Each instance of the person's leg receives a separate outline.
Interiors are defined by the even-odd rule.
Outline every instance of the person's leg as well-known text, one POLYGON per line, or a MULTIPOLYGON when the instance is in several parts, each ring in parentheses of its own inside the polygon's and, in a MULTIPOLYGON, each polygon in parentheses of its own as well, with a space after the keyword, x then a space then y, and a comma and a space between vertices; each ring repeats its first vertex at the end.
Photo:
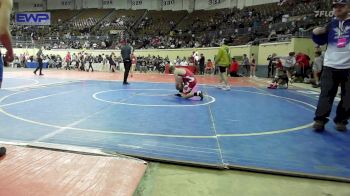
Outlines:
POLYGON ((133 73, 135 70, 136 65, 134 64, 131 65, 130 76, 133 77, 133 73))
POLYGON ((227 78, 226 67, 221 66, 219 67, 219 71, 220 81, 221 81, 223 82, 225 86, 224 85, 223 90, 229 90, 230 88, 228 84, 227 78))
POLYGON ((320 83, 320 79, 319 78, 320 72, 316 71, 315 72, 314 70, 313 75, 315 82, 313 86, 314 88, 318 88, 320 83))
POLYGON ((0 147, 0 157, 5 155, 6 153, 6 148, 4 147, 0 147))
POLYGON ((93 73, 94 70, 93 67, 93 62, 89 64, 89 67, 91 67, 93 73))
POLYGON ((42 72, 43 66, 43 62, 39 62, 39 66, 40 72, 39 70, 39 75, 43 75, 42 72))
POLYGON ((0 58, 0 90, 2 86, 3 77, 4 65, 2 58, 0 58))
POLYGON ((251 72, 250 67, 250 65, 246 65, 247 75, 248 78, 250 75, 250 70, 251 72))
POLYGON ((290 68, 286 68, 287 76, 290 82, 291 80, 292 82, 292 69, 290 68))
POLYGON ((193 92, 186 94, 180 93, 182 94, 180 94, 182 98, 188 99, 193 97, 196 96, 200 97, 202 101, 204 97, 202 92, 200 91, 196 91, 198 92, 193 92))
POLYGON ((316 130, 323 130, 324 128, 324 124, 328 123, 328 118, 331 112, 332 107, 340 82, 338 78, 339 77, 336 70, 332 68, 327 67, 326 66, 322 75, 321 92, 319 99, 317 108, 315 114, 315 118, 313 119, 317 122, 315 122, 314 127, 316 130))
POLYGON ((129 73, 131 66, 131 62, 129 61, 124 61, 124 68, 125 66, 124 77, 123 84, 128 84, 127 80, 128 78, 129 73))
POLYGON ((36 74, 36 73, 39 69, 39 64, 36 69, 35 69, 33 73, 36 74))
POLYGON ((350 117, 350 69, 346 69, 348 70, 343 70, 341 74, 341 100, 339 104, 338 103, 336 118, 335 116, 334 121, 337 125, 338 130, 343 131, 347 130, 346 129, 346 125, 348 124, 348 120, 350 117), (343 124, 343 127, 339 127, 342 126, 343 124))
POLYGON ((319 72, 315 71, 314 70, 313 75, 315 83, 315 85, 318 85, 319 82, 318 73, 319 72))
MULTIPOLYGON (((200 90, 199 92, 198 85, 196 85, 192 88, 194 89, 188 89, 188 91, 186 92, 182 92, 178 94, 176 94, 177 96, 187 99, 191 98, 195 96, 201 97, 200 98, 200 100, 203 100, 204 96, 202 92, 200 90)), ((177 87, 178 89, 178 86, 177 87)), ((183 89, 183 86, 182 87, 183 89)))

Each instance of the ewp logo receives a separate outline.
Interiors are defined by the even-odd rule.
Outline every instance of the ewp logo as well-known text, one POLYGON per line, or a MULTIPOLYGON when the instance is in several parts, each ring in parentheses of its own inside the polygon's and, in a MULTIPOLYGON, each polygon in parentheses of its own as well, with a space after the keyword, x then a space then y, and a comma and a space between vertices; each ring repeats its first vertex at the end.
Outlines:
POLYGON ((16 16, 16 24, 21 25, 50 25, 51 23, 51 17, 50 13, 45 12, 42 12, 38 13, 17 13, 16 16))

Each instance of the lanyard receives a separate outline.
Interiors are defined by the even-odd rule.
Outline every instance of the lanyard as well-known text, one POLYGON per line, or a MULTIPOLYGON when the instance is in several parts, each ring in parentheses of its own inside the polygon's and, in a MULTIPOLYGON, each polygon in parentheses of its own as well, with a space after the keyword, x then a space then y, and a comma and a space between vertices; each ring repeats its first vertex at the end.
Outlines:
POLYGON ((339 21, 338 30, 338 37, 340 38, 341 37, 346 33, 347 33, 344 25, 345 21, 339 21))

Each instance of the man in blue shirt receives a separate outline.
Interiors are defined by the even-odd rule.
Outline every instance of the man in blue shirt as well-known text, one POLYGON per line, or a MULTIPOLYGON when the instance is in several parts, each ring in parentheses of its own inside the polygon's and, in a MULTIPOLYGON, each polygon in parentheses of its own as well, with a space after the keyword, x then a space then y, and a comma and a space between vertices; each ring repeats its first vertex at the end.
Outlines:
POLYGON ((321 45, 328 45, 325 55, 324 62, 324 66, 321 78, 321 92, 314 120, 315 120, 314 127, 315 131, 323 131, 326 123, 328 122, 328 118, 331 112, 332 106, 339 86, 341 86, 341 100, 337 108, 336 116, 334 119, 337 131, 346 131, 349 117, 350 117, 350 19, 349 15, 350 11, 350 0, 333 0, 333 6, 335 18, 325 27, 319 27, 313 30, 313 39, 316 44, 321 45))

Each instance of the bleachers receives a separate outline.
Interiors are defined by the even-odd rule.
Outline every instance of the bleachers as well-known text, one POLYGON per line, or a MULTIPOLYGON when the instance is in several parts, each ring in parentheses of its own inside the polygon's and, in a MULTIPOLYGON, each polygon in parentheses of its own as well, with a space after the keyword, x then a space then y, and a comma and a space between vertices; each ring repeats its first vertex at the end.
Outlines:
POLYGON ((204 30, 206 30, 212 25, 221 23, 223 19, 223 16, 230 13, 230 9, 220 9, 218 10, 197 10, 186 16, 182 21, 177 27, 176 29, 181 31, 184 32, 191 30, 195 32, 201 32, 204 30))
POLYGON ((58 24, 58 23, 60 20, 62 24, 63 23, 73 18, 78 14, 81 12, 74 10, 52 10, 51 13, 51 24, 55 25, 58 24))
MULTIPOLYGON (((75 42, 75 37, 83 37, 84 42, 92 36, 97 37, 104 37, 113 36, 110 47, 118 46, 120 40, 123 36, 127 36, 132 39, 137 47, 149 48, 178 47, 199 47, 216 46, 224 38, 230 38, 232 41, 231 45, 245 44, 256 39, 267 38, 273 30, 279 35, 290 34, 298 36, 308 35, 307 31, 318 25, 325 25, 330 18, 315 18, 314 10, 330 10, 331 0, 320 0, 310 1, 296 0, 290 1, 282 5, 278 3, 271 3, 246 7, 240 10, 236 8, 229 9, 207 10, 196 10, 192 12, 184 11, 161 11, 97 9, 77 10, 57 10, 51 11, 52 15, 52 27, 19 26, 13 25, 12 30, 12 35, 17 36, 17 40, 27 40, 31 42, 30 34, 33 32, 44 41, 48 40, 51 42, 75 42), (288 15, 287 21, 282 22, 282 15, 288 15), (117 30, 114 35, 109 34, 111 30, 117 30)), ((96 40, 100 42, 101 38, 96 40)))
POLYGON ((71 22, 75 28, 87 28, 92 27, 95 25, 110 13, 114 10, 110 9, 87 9, 89 10, 84 10, 79 14, 75 17, 73 19, 71 22))
POLYGON ((166 34, 179 23, 181 19, 187 15, 187 11, 156 11, 152 10, 147 13, 147 14, 145 18, 141 21, 140 26, 139 24, 138 34, 147 34, 149 35, 166 34))
POLYGON ((104 32, 108 32, 110 30, 124 30, 131 26, 138 20, 142 17, 146 10, 115 10, 106 17, 102 22, 100 26, 97 27, 104 32))

